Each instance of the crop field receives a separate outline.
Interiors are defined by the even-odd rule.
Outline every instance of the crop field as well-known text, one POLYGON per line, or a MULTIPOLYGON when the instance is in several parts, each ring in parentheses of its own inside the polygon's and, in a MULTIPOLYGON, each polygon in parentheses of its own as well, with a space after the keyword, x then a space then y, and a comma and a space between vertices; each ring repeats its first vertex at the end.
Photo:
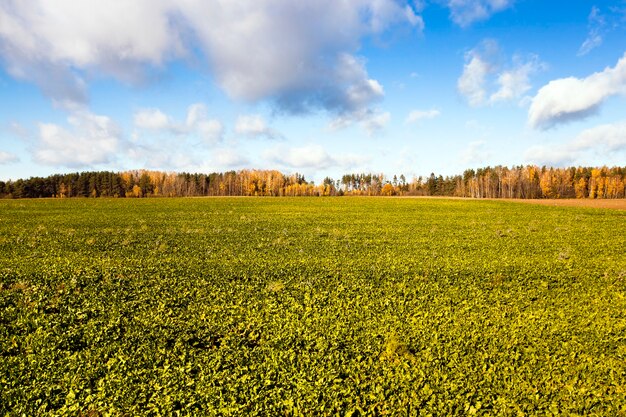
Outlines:
POLYGON ((496 201, 372 198, 206 198, 202 199, 96 199, 0 201, 0 415, 135 416, 206 415, 210 416, 417 415, 571 415, 626 416, 626 212, 609 209, 541 206, 496 201))

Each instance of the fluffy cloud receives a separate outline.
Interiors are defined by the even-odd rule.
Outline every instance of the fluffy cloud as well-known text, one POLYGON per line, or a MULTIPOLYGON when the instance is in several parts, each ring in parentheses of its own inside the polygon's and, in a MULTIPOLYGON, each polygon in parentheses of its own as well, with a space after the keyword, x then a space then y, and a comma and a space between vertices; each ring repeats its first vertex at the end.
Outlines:
POLYGON ((269 127, 263 118, 259 115, 247 115, 243 116, 239 116, 235 125, 235 131, 237 134, 244 135, 249 137, 258 138, 276 139, 282 137, 280 133, 269 127))
POLYGON ((220 121, 209 117, 207 107, 201 103, 196 103, 190 106, 188 110, 184 132, 190 133, 196 135, 209 144, 214 144, 218 142, 223 138, 224 128, 220 121))
POLYGON ((19 160, 19 158, 15 155, 8 152, 2 151, 0 151, 0 165, 4 164, 8 164, 16 162, 20 161, 19 160))
POLYGON ((462 27, 467 27, 476 22, 485 20, 496 13, 504 10, 512 6, 515 0, 448 0, 447 5, 450 9, 450 17, 455 23, 462 27))
POLYGON ((407 123, 416 123, 422 120, 434 119, 440 116, 441 112, 435 109, 429 110, 414 110, 410 112, 405 121, 407 123))
POLYGON ((475 107, 487 104, 493 104, 503 101, 520 100, 531 88, 530 77, 535 73, 543 69, 544 65, 537 56, 531 55, 525 59, 517 55, 513 56, 510 65, 504 66, 498 63, 499 47, 495 41, 485 40, 477 47, 466 53, 463 72, 457 82, 457 88, 460 94, 467 100, 470 105, 475 107))
POLYGON ((595 113, 604 101, 611 96, 626 94, 626 53, 613 68, 608 68, 582 79, 571 77, 554 80, 541 88, 533 99, 528 114, 529 125, 535 128, 546 129, 561 123, 585 118, 595 113))
POLYGON ((186 118, 184 122, 178 122, 158 109, 143 109, 136 112, 133 119, 135 127, 139 129, 150 130, 154 132, 162 132, 177 135, 184 135, 197 136, 207 143, 212 144, 219 142, 222 138, 224 129, 222 124, 219 120, 210 118, 206 106, 200 102, 189 106, 186 118))
POLYGON ((518 57, 514 58, 515 63, 513 67, 500 73, 497 79, 498 90, 491 95, 489 101, 493 103, 500 101, 508 101, 520 98, 531 89, 530 76, 542 68, 543 64, 539 61, 537 57, 533 56, 527 62, 522 62, 518 57))
POLYGON ((547 147, 548 146, 536 146, 528 149, 525 155, 526 159, 532 162, 540 164, 561 165, 571 164, 576 161, 593 154, 598 155, 600 160, 605 161, 615 158, 619 161, 626 159, 626 122, 601 125, 583 131, 572 141, 564 145, 547 147))
POLYGON ((194 2, 193 11, 188 17, 205 47, 219 83, 231 96, 253 101, 270 97, 281 109, 291 112, 301 112, 320 107, 339 113, 347 113, 363 107, 380 97, 381 90, 378 83, 368 77, 363 63, 353 55, 361 37, 382 32, 392 23, 407 21, 406 10, 397 2, 390 0, 370 0, 342 1, 324 0, 313 2, 273 1, 265 0, 243 5, 236 2, 224 1, 218 9, 209 2, 194 2))
POLYGON ((0 5, 0 53, 9 73, 15 77, 35 82, 48 95, 59 102, 69 104, 84 103, 87 99, 87 91, 84 74, 96 70, 116 77, 125 81, 133 81, 144 64, 159 66, 168 56, 183 54, 178 31, 171 23, 170 16, 164 12, 164 1, 140 0, 129 3, 122 0, 99 2, 94 0, 77 2, 69 0, 60 0, 53 3, 43 0, 27 2, 16 0, 5 0, 0 5))
POLYGON ((464 66, 463 72, 457 83, 457 88, 460 94, 466 98, 470 105, 477 106, 484 103, 486 94, 485 85, 488 75, 492 70, 490 64, 485 61, 479 54, 472 51, 466 54, 466 63, 464 66))
POLYGON ((222 123, 216 119, 208 119, 200 121, 192 127, 203 140, 209 144, 213 144, 221 140, 224 130, 222 123))
POLYGON ((135 126, 142 129, 155 130, 166 130, 170 128, 174 125, 173 123, 167 115, 158 109, 143 109, 135 113, 133 120, 135 126))
POLYGON ((81 0, 34 1, 6 0, 0 3, 0 56, 11 76, 34 82, 53 99, 70 107, 87 100, 87 82, 95 74, 103 74, 127 82, 137 82, 148 70, 160 69, 172 60, 195 56, 199 50, 221 88, 234 98, 251 101, 270 100, 287 112, 301 112, 322 108, 338 114, 350 113, 365 108, 382 96, 382 87, 367 75, 364 64, 354 55, 364 37, 381 35, 393 25, 404 23, 421 31, 423 21, 409 2, 392 0, 320 0, 312 2, 296 2, 289 0, 261 0, 243 3, 226 0, 135 0, 129 4, 127 0, 81 0))
POLYGON ((68 119, 70 129, 51 123, 40 123, 38 139, 33 155, 35 161, 46 165, 63 166, 73 168, 85 167, 112 162, 119 149, 122 142, 121 131, 109 117, 98 115, 84 111, 73 113, 68 119))
POLYGON ((127 152, 129 158, 139 164, 149 168, 191 171, 205 169, 205 164, 211 156, 210 150, 222 141, 224 132, 223 124, 219 120, 210 118, 207 108, 203 103, 196 103, 188 106, 186 115, 183 120, 178 120, 156 108, 141 109, 134 114, 134 124, 135 128, 127 152))

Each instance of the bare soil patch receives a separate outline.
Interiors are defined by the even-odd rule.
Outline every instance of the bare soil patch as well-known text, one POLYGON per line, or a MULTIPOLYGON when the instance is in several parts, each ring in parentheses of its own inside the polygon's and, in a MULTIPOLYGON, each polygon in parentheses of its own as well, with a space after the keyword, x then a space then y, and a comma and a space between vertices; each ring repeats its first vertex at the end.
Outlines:
POLYGON ((626 199, 503 199, 507 201, 518 202, 551 206, 563 206, 580 207, 603 208, 619 210, 626 210, 626 199))

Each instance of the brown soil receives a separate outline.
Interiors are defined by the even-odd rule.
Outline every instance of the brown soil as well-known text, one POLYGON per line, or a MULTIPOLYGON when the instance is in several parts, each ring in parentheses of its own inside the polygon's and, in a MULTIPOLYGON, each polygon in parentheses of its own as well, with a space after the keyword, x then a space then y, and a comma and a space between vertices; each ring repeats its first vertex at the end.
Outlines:
POLYGON ((554 206, 590 207, 593 208, 603 208, 619 210, 626 210, 626 199, 502 199, 506 201, 554 206))
POLYGON ((432 199, 452 199, 478 201, 486 201, 484 200, 514 202, 552 206, 586 207, 591 208, 601 208, 619 210, 626 210, 626 198, 616 199, 514 199, 502 198, 482 199, 467 197, 433 196, 405 196, 403 197, 387 197, 390 198, 409 198, 432 199))

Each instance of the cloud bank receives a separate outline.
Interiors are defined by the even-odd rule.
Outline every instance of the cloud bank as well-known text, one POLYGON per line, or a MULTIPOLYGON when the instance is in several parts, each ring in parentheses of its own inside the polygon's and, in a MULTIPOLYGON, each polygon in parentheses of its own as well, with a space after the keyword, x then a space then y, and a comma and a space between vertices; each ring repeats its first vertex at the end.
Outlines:
POLYGON ((106 76, 130 83, 139 82, 153 72, 163 70, 170 61, 181 59, 200 60, 225 92, 233 98, 253 102, 267 99, 281 110, 292 113, 306 112, 320 109, 343 115, 361 111, 382 97, 382 86, 367 74, 364 62, 355 55, 363 38, 381 35, 395 25, 403 24, 421 31, 424 23, 412 2, 391 0, 320 0, 309 2, 286 0, 260 0, 245 3, 228 0, 134 0, 130 3, 126 0, 80 0, 33 1, 5 0, 0 3, 0 59, 13 77, 35 83, 56 102, 68 108, 74 108, 88 102, 88 82, 96 76, 106 76))
POLYGON ((615 67, 610 67, 584 78, 571 77, 554 80, 541 88, 533 99, 528 114, 528 121, 530 126, 537 129, 547 129, 557 125, 571 121, 583 119, 597 112, 602 103, 612 96, 626 94, 626 53, 617 63, 615 67))

